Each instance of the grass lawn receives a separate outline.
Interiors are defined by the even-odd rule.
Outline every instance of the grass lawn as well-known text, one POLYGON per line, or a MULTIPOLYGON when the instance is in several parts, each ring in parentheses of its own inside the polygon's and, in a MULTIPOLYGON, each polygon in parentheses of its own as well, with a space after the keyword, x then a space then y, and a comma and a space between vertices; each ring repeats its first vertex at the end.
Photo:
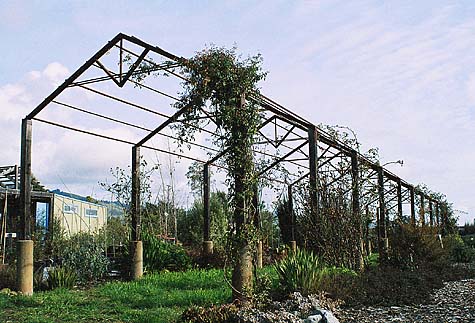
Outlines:
POLYGON ((43 292, 36 292, 32 297, 0 295, 0 322, 36 323, 63 322, 141 322, 147 323, 158 322, 170 322, 179 317, 184 310, 191 305, 199 305, 203 306, 226 303, 231 300, 231 290, 224 279, 222 270, 191 270, 183 273, 169 272, 149 275, 138 281, 132 282, 112 282, 87 290, 58 290, 43 292))

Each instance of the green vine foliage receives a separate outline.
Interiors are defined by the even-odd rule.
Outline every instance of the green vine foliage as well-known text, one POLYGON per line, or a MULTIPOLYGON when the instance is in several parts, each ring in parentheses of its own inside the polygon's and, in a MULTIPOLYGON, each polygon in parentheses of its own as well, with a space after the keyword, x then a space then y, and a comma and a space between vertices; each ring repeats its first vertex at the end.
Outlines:
POLYGON ((197 125, 202 127, 203 120, 197 118, 205 110, 212 116, 217 128, 212 140, 223 151, 227 152, 223 157, 223 161, 228 171, 227 183, 229 188, 230 195, 234 197, 230 202, 235 211, 235 220, 238 232, 245 219, 251 221, 245 214, 251 214, 250 202, 253 194, 253 189, 257 182, 254 157, 251 148, 256 138, 262 117, 256 103, 245 98, 258 95, 259 91, 257 83, 265 78, 266 74, 261 68, 262 57, 258 55, 242 59, 236 53, 236 48, 229 49, 212 47, 197 53, 193 58, 186 61, 182 71, 186 78, 180 101, 175 104, 175 108, 187 110, 183 115, 185 122, 177 124, 175 128, 178 132, 181 143, 194 140, 197 125))

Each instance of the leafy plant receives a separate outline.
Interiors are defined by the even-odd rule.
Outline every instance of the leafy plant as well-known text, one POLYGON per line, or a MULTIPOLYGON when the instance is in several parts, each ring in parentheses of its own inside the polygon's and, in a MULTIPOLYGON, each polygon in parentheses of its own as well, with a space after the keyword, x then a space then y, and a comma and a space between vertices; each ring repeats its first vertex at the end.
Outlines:
POLYGON ((84 282, 94 282, 104 277, 108 270, 109 262, 108 258, 104 254, 101 244, 97 241, 95 236, 87 233, 78 233, 67 240, 61 253, 62 259, 62 266, 70 269, 76 272, 79 281, 84 282))
POLYGON ((144 260, 146 268, 151 271, 160 271, 165 269, 170 270, 179 271, 189 269, 191 266, 191 258, 186 253, 183 247, 165 242, 157 237, 146 232, 142 233, 142 239, 144 247, 144 260))
POLYGON ((305 295, 311 294, 319 291, 324 277, 328 274, 328 272, 324 265, 317 256, 316 256, 310 251, 306 251, 298 248, 297 251, 275 264, 275 267, 278 274, 281 287, 287 292, 298 291, 305 295))
POLYGON ((469 263, 475 261, 475 249, 473 249, 466 244, 458 234, 453 234, 445 237, 444 242, 445 247, 449 250, 450 254, 450 260, 457 263, 469 263))
POLYGON ((233 304, 224 304, 226 305, 214 306, 206 308, 197 306, 193 306, 188 309, 182 314, 181 318, 181 322, 188 323, 231 323, 236 322, 238 308, 233 304))
POLYGON ((46 281, 47 290, 48 289, 52 290, 58 288, 64 288, 69 289, 73 288, 76 282, 78 277, 75 271, 70 269, 66 267, 57 267, 48 271, 48 277, 46 281))

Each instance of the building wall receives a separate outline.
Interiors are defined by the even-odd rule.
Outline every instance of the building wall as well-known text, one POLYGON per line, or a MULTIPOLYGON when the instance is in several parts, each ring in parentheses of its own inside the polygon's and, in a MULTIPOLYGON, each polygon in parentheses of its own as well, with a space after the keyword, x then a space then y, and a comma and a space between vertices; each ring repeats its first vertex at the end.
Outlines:
POLYGON ((107 207, 93 203, 83 201, 56 194, 54 196, 54 203, 53 216, 55 219, 59 219, 62 227, 68 235, 72 235, 81 232, 97 233, 107 222, 107 207))

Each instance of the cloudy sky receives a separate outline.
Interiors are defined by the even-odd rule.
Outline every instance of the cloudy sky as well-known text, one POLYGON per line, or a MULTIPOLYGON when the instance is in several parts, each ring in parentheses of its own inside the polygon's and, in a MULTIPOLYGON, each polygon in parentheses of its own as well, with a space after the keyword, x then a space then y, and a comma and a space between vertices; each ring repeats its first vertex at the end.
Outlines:
MULTIPOLYGON (((469 214, 459 213, 460 222, 473 221, 475 214, 475 49, 475 1, 379 1, 276 1, 38 1, 0 0, 0 28, 2 56, 0 63, 0 165, 19 163, 20 120, 72 72, 118 32, 134 35, 180 56, 189 57, 209 43, 230 47, 235 44, 243 54, 261 53, 264 58, 264 68, 270 72, 262 87, 264 93, 313 122, 347 126, 355 130, 365 149, 378 146, 383 162, 404 159, 404 167, 389 164, 388 168, 414 184, 424 183, 434 190, 445 193, 457 209, 469 214)), ((96 139, 86 139, 61 131, 48 132, 48 128, 34 123, 34 138, 33 171, 46 186, 102 197, 97 181, 106 179, 109 168, 117 165, 126 166, 130 152, 129 148, 109 143, 105 146, 92 145, 96 139)), ((118 129, 109 128, 108 132, 114 134, 118 129)))

